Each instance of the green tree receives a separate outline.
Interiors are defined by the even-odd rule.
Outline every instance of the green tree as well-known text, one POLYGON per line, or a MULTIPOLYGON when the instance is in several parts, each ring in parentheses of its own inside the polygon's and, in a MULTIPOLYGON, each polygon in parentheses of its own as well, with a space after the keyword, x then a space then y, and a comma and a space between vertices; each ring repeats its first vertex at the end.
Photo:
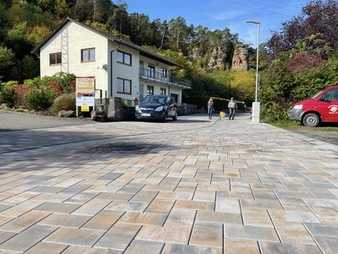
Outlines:
MULTIPOLYGON (((12 50, 5 47, 0 46, 0 73, 12 66, 14 63, 14 58, 15 56, 12 50)), ((2 74, 4 74, 3 72, 2 74)))

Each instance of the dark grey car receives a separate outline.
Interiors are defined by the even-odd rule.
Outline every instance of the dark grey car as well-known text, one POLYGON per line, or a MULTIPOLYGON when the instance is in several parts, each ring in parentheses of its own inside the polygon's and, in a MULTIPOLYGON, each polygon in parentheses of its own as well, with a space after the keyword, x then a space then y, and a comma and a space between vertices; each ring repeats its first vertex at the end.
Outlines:
POLYGON ((135 111, 135 115, 136 119, 140 120, 142 119, 159 120, 163 121, 167 119, 168 118, 172 118, 173 120, 177 120, 177 105, 173 98, 169 96, 161 95, 151 95, 144 97, 140 102, 140 104, 136 106, 135 111))

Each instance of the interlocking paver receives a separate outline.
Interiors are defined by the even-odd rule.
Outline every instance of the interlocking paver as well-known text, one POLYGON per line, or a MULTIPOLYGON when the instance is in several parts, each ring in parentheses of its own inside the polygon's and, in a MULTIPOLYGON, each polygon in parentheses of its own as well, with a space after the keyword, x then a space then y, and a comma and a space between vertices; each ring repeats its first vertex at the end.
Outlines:
MULTIPOLYGON (((162 123, 118 122, 46 129, 35 132, 2 133, 2 139, 13 152, 0 155, 0 253, 15 253, 20 252, 53 254, 61 252, 68 254, 164 253, 179 254, 259 254, 287 253, 292 254, 317 254, 319 249, 326 254, 336 254, 338 250, 338 203, 337 146, 324 143, 263 124, 254 124, 240 117, 234 121, 219 121, 210 123, 200 116, 193 116, 184 121, 162 123), (54 146, 55 139, 64 141, 71 132, 71 139, 79 134, 104 136, 105 140, 88 141, 82 138, 83 142, 54 146), (29 139, 31 147, 41 145, 35 140, 47 139, 48 147, 15 151, 21 146, 26 147, 21 139, 29 139)), ((0 146, 0 153, 7 150, 4 146, 0 146)))
POLYGON ((111 211, 103 210, 90 219, 83 227, 84 228, 102 230, 106 230, 108 229, 122 216, 123 212, 115 212, 111 211))
POLYGON ((83 216, 66 214, 57 214, 57 213, 51 215, 39 222, 39 224, 43 224, 59 226, 68 227, 79 227, 81 226, 88 221, 91 217, 87 216, 83 216))
POLYGON ((164 246, 164 244, 163 243, 147 241, 136 240, 132 242, 125 253, 128 254, 160 254, 164 246))
POLYGON ((0 245, 0 250, 11 251, 23 252, 27 250, 46 237, 50 234, 56 229, 55 227, 40 225, 35 225, 21 233, 17 235, 0 245))
POLYGON ((67 247, 67 245, 58 244, 54 244, 50 243, 40 242, 28 251, 27 254, 46 254, 44 253, 53 254, 59 254, 63 252, 67 247))
POLYGON ((164 249, 162 253, 165 254, 220 254, 222 253, 221 250, 208 247, 194 246, 178 244, 166 244, 164 249))
POLYGON ((17 233, 27 228, 41 220, 49 215, 50 213, 42 211, 31 211, 5 224, 0 227, 0 230, 17 233))
POLYGON ((94 248, 75 246, 71 246, 65 250, 62 254, 80 254, 78 253, 85 254, 121 254, 121 252, 119 252, 107 249, 98 248, 94 248))
POLYGON ((260 254, 259 247, 258 249, 258 244, 256 241, 238 240, 225 240, 224 243, 224 254, 260 254))
POLYGON ((193 229, 191 237, 189 242, 191 245, 204 246, 218 248, 222 248, 222 225, 211 223, 195 223, 193 229))
POLYGON ((70 228, 66 228, 62 227, 58 229, 45 240, 46 242, 57 243, 73 245, 87 246, 91 246, 103 235, 104 231, 92 230, 84 229, 70 228))
POLYGON ((95 247, 99 247, 112 249, 114 250, 121 251, 121 252, 125 250, 138 232, 141 227, 141 226, 132 225, 124 224, 115 224, 95 245, 95 247))
POLYGON ((282 253, 289 254, 320 254, 321 252, 318 248, 317 246, 311 245, 294 245, 290 244, 282 245, 278 243, 266 242, 261 243, 262 254, 278 254, 282 253))

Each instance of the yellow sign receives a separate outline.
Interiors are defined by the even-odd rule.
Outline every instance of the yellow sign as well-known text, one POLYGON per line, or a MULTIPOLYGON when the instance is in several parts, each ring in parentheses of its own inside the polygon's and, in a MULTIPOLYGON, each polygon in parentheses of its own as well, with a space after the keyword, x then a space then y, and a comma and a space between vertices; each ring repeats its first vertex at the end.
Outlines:
POLYGON ((89 106, 85 104, 84 104, 82 105, 81 106, 81 112, 89 112, 90 110, 89 106))

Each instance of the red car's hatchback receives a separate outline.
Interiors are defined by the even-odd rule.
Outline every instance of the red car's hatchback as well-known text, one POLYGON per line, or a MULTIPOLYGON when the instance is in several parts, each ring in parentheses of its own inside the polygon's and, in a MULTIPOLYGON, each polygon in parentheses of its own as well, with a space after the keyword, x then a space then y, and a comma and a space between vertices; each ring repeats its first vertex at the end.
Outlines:
POLYGON ((316 127, 322 122, 338 123, 338 84, 334 85, 330 85, 321 91, 311 98, 296 103, 288 113, 290 119, 301 121, 305 126, 316 127))

